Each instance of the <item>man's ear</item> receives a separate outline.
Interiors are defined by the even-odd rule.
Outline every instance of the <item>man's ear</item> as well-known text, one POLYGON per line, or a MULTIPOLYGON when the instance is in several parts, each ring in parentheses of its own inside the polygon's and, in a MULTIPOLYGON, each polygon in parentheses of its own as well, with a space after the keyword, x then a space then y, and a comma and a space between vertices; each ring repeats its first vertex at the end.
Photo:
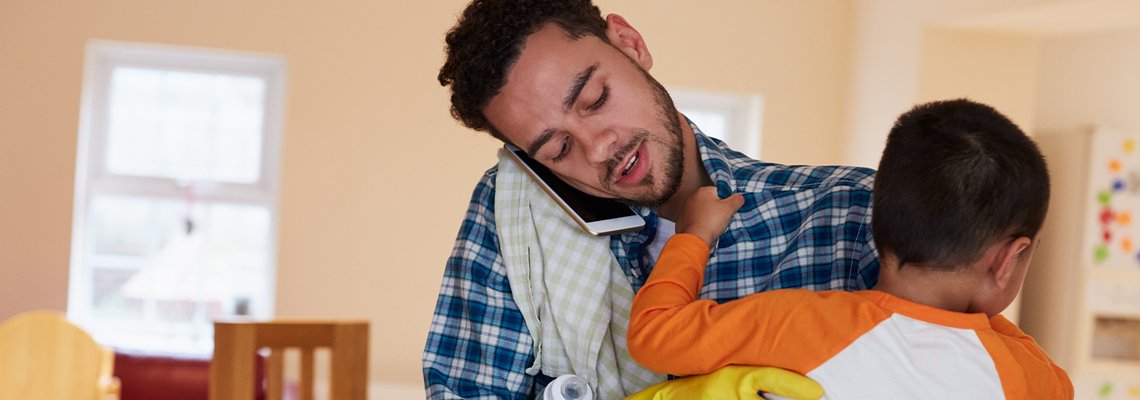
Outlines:
POLYGON ((1024 253, 1028 251, 1032 244, 1032 240, 1028 237, 1023 236, 1015 238, 1012 242, 1004 244, 998 244, 995 246, 1003 246, 999 252, 999 256, 991 266, 990 269, 994 285, 1000 289, 1004 289, 1011 284, 1017 284, 1011 281, 1017 276, 1016 271, 1023 264, 1020 257, 1029 255, 1024 253))
POLYGON ((619 15, 615 14, 611 14, 606 17, 607 25, 606 34, 611 44, 632 59, 645 70, 649 70, 653 64, 652 57, 649 52, 644 40, 638 31, 631 26, 629 22, 619 15))

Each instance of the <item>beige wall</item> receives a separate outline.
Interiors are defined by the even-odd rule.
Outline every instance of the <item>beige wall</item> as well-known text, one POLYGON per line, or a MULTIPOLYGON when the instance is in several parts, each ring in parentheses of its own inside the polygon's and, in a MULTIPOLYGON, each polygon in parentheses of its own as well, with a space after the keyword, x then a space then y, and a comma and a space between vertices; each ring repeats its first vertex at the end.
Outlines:
POLYGON ((806 164, 833 164, 840 162, 840 144, 833 138, 841 126, 841 120, 834 117, 844 114, 849 60, 849 38, 851 31, 850 2, 824 0, 802 1, 732 1, 730 6, 712 6, 699 2, 671 2, 667 7, 644 7, 644 1, 627 0, 623 1, 598 1, 604 12, 617 12, 626 16, 646 37, 655 62, 652 72, 667 87, 700 88, 739 94, 758 93, 763 97, 765 109, 762 131, 761 158, 772 162, 806 164))
POLYGON ((1140 135, 1140 77, 1136 73, 1140 68, 1140 28, 1119 31, 1065 36, 1044 40, 1042 46, 1042 65, 1039 75, 1039 94, 1035 112, 1038 129, 1043 133, 1043 150, 1049 160, 1054 189, 1048 218, 1042 233, 1047 238, 1034 262, 1034 270, 1027 278, 1024 299, 1026 304, 1024 329, 1036 337, 1045 349, 1065 368, 1076 366, 1081 357, 1077 352, 1083 326, 1073 321, 1084 316, 1079 314, 1082 293, 1073 284, 1083 282, 1086 256, 1080 249, 1084 236, 1089 144, 1085 134, 1093 125, 1101 125, 1124 134, 1140 135))
MULTIPOLYGON (((876 166, 888 132, 896 117, 917 102, 943 92, 935 87, 920 88, 926 80, 922 78, 923 70, 936 55, 929 53, 925 43, 927 32, 952 23, 966 25, 960 21, 972 22, 980 18, 1015 14, 1060 3, 1095 3, 1078 0, 854 0, 853 16, 855 29, 851 39, 853 52, 848 105, 843 126, 843 164, 876 166)), ((999 94, 1023 89, 1001 85, 982 90, 990 96, 1004 98, 1018 95, 999 94)), ((987 25, 973 24, 968 26, 977 29, 1006 29, 1007 19, 1000 19, 987 25)), ((978 85, 953 91, 959 95, 974 95, 978 85)), ((939 45, 947 45, 950 38, 943 36, 931 38, 939 45)), ((952 76, 953 68, 967 67, 969 63, 961 62, 947 67, 952 76)), ((962 81, 954 77, 953 82, 962 81)))
POLYGON ((999 32, 936 28, 927 30, 923 38, 916 101, 922 102, 934 100, 967 97, 993 106, 1019 125, 1025 132, 1034 132, 1033 128, 1040 61, 1040 38, 1031 35, 999 32))
POLYGON ((1140 132, 1140 81, 1140 28, 1133 27, 1128 29, 1051 38, 1043 43, 1036 123, 1041 130, 1055 132, 1073 132, 1080 128, 1095 124, 1104 125, 1130 132, 1140 132))
MULTIPOLYGON (((442 37, 465 0, 304 2, 300 1, 176 1, 110 0, 101 2, 4 0, 0 2, 0 320, 25 309, 65 309, 75 158, 84 43, 91 38, 222 48, 284 55, 288 63, 287 93, 281 191, 277 311, 279 315, 364 317, 373 321, 372 378, 413 387, 420 386, 419 361, 443 267, 475 180, 494 160, 495 141, 460 127, 448 117, 446 93, 434 79, 442 57, 442 37)), ((766 100, 763 157, 782 162, 836 163, 841 153, 835 138, 844 108, 850 22, 848 3, 825 0, 791 2, 740 0, 709 7, 697 2, 676 2, 664 7, 631 0, 599 0, 604 12, 621 12, 646 36, 657 65, 653 71, 666 86, 760 93, 766 100)))
MULTIPOLYGON (((888 131, 897 115, 919 101, 929 99, 932 92, 921 93, 920 85, 928 81, 921 76, 932 56, 926 40, 947 41, 945 28, 956 28, 960 33, 969 30, 981 35, 1006 33, 1010 36, 996 43, 978 42, 978 46, 991 49, 1012 44, 1010 37, 1022 36, 1051 37, 1097 31, 1126 29, 1140 25, 1140 2, 1124 0, 853 0, 852 54, 847 107, 842 131, 843 141, 842 163, 869 166, 876 165, 888 131)), ((1025 97, 1025 78, 1002 73, 1013 81, 983 88, 975 82, 953 92, 1003 101, 1025 97)), ((1009 103, 1015 122, 1025 125, 1033 124, 1034 113, 1028 106, 1009 103)), ((956 67, 973 76, 969 62, 960 62, 956 67)), ((1022 55, 1033 51, 1030 45, 1014 51, 1022 55)), ((959 77, 950 79, 946 84, 968 81, 959 77)), ((1002 59, 1008 57, 990 52, 1002 59)))

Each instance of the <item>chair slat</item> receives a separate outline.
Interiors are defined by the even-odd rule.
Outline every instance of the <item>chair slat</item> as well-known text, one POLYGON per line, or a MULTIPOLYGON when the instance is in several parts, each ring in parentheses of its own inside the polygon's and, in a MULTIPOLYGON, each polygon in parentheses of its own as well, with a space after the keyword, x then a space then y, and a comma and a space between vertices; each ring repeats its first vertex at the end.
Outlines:
POLYGON ((215 323, 215 351, 211 369, 210 400, 252 400, 254 396, 254 356, 257 349, 268 347, 271 351, 268 361, 268 399, 279 400, 284 392, 284 353, 286 348, 298 348, 301 352, 300 400, 314 400, 314 353, 317 348, 330 348, 329 400, 365 400, 367 396, 369 323, 365 321, 280 320, 260 322, 220 321, 215 323))
POLYGON ((301 400, 313 400, 314 396, 314 348, 301 348, 301 375, 300 390, 301 400))
POLYGON ((284 376, 285 354, 286 348, 282 347, 271 347, 267 362, 267 379, 268 377, 267 396, 267 400, 284 400, 284 376))

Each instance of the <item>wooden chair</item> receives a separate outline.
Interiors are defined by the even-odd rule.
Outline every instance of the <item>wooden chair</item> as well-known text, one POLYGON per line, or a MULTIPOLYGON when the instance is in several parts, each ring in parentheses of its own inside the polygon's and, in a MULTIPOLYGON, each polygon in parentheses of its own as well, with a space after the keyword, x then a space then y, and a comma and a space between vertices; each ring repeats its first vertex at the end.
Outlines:
POLYGON ((0 327, 0 400, 105 400, 118 398, 119 383, 113 376, 114 352, 110 349, 99 345, 82 329, 70 323, 62 313, 48 311, 34 311, 17 315, 5 321, 0 327))
POLYGON ((284 384, 284 354, 286 348, 298 348, 301 353, 301 369, 300 394, 301 400, 312 400, 314 390, 314 350, 327 347, 330 351, 329 400, 365 400, 367 396, 368 364, 368 321, 346 321, 276 320, 261 322, 239 322, 221 321, 215 322, 213 358, 210 369, 210 400, 254 400, 254 356, 259 349, 269 348, 267 400, 282 400, 284 384))

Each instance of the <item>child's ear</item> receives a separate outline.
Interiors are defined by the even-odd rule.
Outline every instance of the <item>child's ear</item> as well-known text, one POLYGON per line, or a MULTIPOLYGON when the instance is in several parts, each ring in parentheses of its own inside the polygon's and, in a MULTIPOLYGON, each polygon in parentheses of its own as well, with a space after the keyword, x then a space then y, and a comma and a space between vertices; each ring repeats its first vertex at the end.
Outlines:
POLYGON ((1017 269, 1021 267, 1022 263, 1022 256, 1027 256, 1025 252, 1029 251, 1033 241, 1029 237, 1021 236, 1006 244, 999 244, 996 246, 1004 246, 1000 249, 999 256, 991 266, 991 276, 996 287, 1003 290, 1011 284, 1018 284, 1012 280, 1017 276, 1017 269))
POLYGON ((652 67, 653 61, 643 38, 637 30, 633 28, 631 24, 621 16, 616 14, 611 14, 606 17, 607 26, 606 33, 609 40, 612 45, 632 59, 643 69, 648 71, 652 67))

